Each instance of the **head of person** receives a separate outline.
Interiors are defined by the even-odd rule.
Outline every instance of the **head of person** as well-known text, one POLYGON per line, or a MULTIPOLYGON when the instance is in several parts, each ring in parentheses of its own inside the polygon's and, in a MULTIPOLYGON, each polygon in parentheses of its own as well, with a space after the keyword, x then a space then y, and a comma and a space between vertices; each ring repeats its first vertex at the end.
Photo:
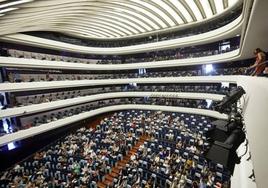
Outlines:
POLYGON ((259 48, 256 48, 254 51, 255 56, 256 55, 261 52, 263 51, 259 48))

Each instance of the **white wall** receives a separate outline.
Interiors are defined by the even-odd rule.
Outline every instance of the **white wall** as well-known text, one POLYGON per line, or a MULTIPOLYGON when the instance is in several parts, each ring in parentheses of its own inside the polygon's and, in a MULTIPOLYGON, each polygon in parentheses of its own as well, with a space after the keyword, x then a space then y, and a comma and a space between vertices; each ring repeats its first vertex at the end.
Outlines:
POLYGON ((238 80, 238 84, 242 86, 246 91, 245 99, 245 103, 243 106, 243 116, 245 120, 247 134, 249 141, 249 146, 252 156, 253 165, 255 172, 257 187, 260 188, 266 188, 268 184, 268 177, 267 179, 268 171, 268 157, 267 159, 268 151, 268 106, 268 78, 252 77, 244 77, 238 80))

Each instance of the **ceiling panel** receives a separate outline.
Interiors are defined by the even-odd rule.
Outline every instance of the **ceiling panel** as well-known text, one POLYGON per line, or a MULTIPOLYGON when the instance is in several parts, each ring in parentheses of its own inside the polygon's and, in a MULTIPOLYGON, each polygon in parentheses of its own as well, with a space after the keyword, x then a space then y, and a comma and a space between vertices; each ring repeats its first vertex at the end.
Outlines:
POLYGON ((108 39, 130 37, 171 28, 179 27, 183 25, 190 24, 197 22, 204 21, 224 12, 230 7, 243 0, 97 0, 36 0, 22 0, 0 1, 0 36, 10 34, 28 31, 50 31, 61 32, 67 34, 69 33, 78 37, 84 37, 98 39, 108 39))

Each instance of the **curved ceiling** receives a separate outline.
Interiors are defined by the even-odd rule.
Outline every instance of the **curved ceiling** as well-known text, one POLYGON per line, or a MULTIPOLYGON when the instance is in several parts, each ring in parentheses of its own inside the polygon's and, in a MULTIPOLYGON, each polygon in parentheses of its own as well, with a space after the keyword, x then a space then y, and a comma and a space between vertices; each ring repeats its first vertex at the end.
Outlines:
POLYGON ((108 39, 112 39, 135 36, 148 33, 182 26, 204 21, 225 12, 231 7, 235 5, 240 0, 0 0, 0 35, 14 34, 14 33, 30 31, 54 31, 85 38, 108 39))

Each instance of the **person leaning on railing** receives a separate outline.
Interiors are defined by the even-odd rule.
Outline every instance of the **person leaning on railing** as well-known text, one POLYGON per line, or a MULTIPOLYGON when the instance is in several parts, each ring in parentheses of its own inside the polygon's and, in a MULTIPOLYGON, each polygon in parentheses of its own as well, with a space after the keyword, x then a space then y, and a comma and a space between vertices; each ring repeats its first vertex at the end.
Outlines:
POLYGON ((259 76, 263 74, 263 73, 266 74, 268 73, 268 68, 265 66, 267 66, 266 61, 266 55, 264 51, 259 48, 258 48, 254 50, 254 54, 256 55, 256 60, 254 64, 247 69, 251 69, 255 68, 255 69, 251 74, 251 76, 259 76), (267 72, 264 72, 265 71, 267 72))

